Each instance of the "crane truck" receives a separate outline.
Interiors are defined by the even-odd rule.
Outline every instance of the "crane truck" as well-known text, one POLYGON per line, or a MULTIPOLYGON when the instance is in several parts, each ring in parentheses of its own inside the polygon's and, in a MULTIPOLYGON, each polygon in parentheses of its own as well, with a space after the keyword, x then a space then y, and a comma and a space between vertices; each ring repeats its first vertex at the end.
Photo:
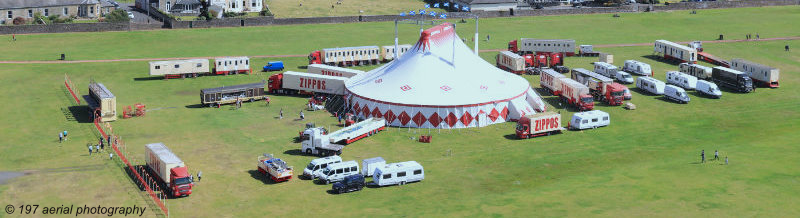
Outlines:
POLYGON ((362 121, 325 135, 326 130, 321 127, 317 127, 309 128, 303 131, 301 138, 302 151, 309 155, 315 154, 321 156, 340 155, 344 145, 346 145, 384 130, 386 123, 385 119, 381 118, 369 118, 362 121))
POLYGON ((156 177, 160 187, 167 191, 168 195, 173 197, 188 196, 192 193, 193 181, 189 172, 183 161, 180 160, 173 152, 162 143, 152 143, 145 146, 145 159, 147 167, 153 176, 156 177))

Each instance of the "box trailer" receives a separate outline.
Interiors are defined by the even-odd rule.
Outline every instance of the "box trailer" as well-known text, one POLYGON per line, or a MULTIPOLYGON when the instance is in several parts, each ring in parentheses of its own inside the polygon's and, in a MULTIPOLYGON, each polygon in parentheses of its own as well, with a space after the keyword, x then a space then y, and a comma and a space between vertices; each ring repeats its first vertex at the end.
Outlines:
POLYGON ((681 63, 680 65, 679 63, 679 68, 680 72, 696 77, 699 79, 704 80, 711 80, 712 74, 712 69, 713 68, 700 65, 699 64, 681 63))
POLYGON ((197 77, 202 74, 210 73, 209 59, 187 59, 185 60, 154 61, 149 62, 149 75, 154 76, 164 76, 165 79, 176 78, 197 77))
POLYGON ((547 112, 549 113, 545 113, 529 114, 522 117, 517 121, 516 132, 516 136, 521 139, 531 138, 545 135, 549 135, 559 133, 564 129, 561 125, 561 114, 559 113, 547 112))
POLYGON ((319 64, 312 64, 307 66, 307 73, 314 74, 333 76, 340 77, 350 78, 356 75, 364 73, 364 71, 345 68, 327 65, 319 64))
POLYGON ((593 45, 580 45, 579 52, 578 56, 586 56, 595 57, 600 55, 600 52, 596 51, 593 50, 593 45))
POLYGON ((349 78, 343 77, 305 73, 290 71, 286 71, 286 72, 270 76, 268 82, 268 90, 270 93, 283 94, 302 94, 323 93, 328 94, 343 95, 345 90, 344 82, 349 78))
POLYGON ((560 83, 562 78, 567 78, 563 75, 551 69, 544 69, 541 74, 540 79, 540 86, 551 94, 559 96, 560 94, 560 88, 561 84, 560 83))
POLYGON ((265 92, 264 87, 265 83, 251 83, 249 84, 243 84, 239 85, 218 87, 216 88, 202 89, 200 94, 201 104, 205 106, 219 106, 223 104, 235 103, 238 99, 243 102, 247 101, 251 102, 266 99, 268 99, 265 92))
POLYGON ((100 122, 106 122, 113 121, 117 120, 116 105, 116 99, 115 95, 108 90, 102 83, 97 83, 91 82, 89 85, 89 96, 84 96, 84 100, 87 102, 91 114, 93 119, 99 119, 100 122))
POLYGON ((509 51, 501 51, 496 57, 496 66, 501 69, 512 73, 520 75, 524 73, 526 68, 526 63, 525 58, 509 51))
POLYGON ((214 60, 214 74, 221 75, 225 75, 245 73, 251 73, 252 71, 249 64, 249 57, 243 56, 239 57, 228 57, 218 58, 214 60))
POLYGON ((278 158, 276 158, 271 154, 264 154, 258 157, 257 170, 261 173, 268 177, 275 182, 281 182, 290 180, 293 176, 293 166, 288 166, 286 162, 278 158))
POLYGON ((366 65, 377 64, 380 59, 380 48, 377 46, 361 46, 358 47, 328 48, 312 52, 308 57, 309 61, 309 64, 321 64, 343 66, 366 65))
POLYGON ((148 168, 152 175, 157 178, 160 186, 167 190, 168 194, 174 197, 183 196, 187 196, 192 193, 193 181, 189 172, 183 161, 181 161, 164 143, 153 143, 145 145, 145 160, 148 168))
MULTIPOLYGON (((383 62, 388 62, 394 60, 394 53, 395 47, 394 45, 391 45, 387 46, 382 46, 381 49, 381 57, 383 62)), ((413 46, 409 44, 401 44, 403 45, 398 45, 398 50, 397 57, 399 57, 412 48, 413 46)))
POLYGON ((664 58, 677 60, 682 62, 693 63, 697 63, 697 51, 696 49, 681 45, 670 41, 664 40, 656 40, 654 44, 654 52, 658 54, 663 55, 664 58))
POLYGON ((540 52, 555 53, 562 53, 566 56, 573 56, 575 51, 575 40, 569 39, 540 39, 526 38, 522 38, 519 40, 513 40, 508 43, 508 50, 518 54, 528 54, 540 52))
POLYGON ((779 87, 779 69, 764 65, 741 59, 736 58, 731 60, 730 65, 732 69, 740 71, 746 73, 755 83, 760 84, 767 87, 774 88, 779 87))
POLYGON ((302 151, 309 155, 316 154, 321 156, 340 155, 343 148, 343 146, 335 144, 339 144, 346 145, 366 137, 371 136, 385 129, 386 123, 385 119, 381 118, 369 118, 331 133, 327 133, 325 129, 320 127, 312 128, 308 128, 302 132, 301 138, 304 139, 301 143, 301 151, 302 151))
POLYGON ((737 90, 738 92, 747 93, 754 91, 754 88, 752 80, 746 73, 728 68, 719 66, 712 68, 712 81, 718 85, 727 87, 733 89, 737 90))
POLYGON ((371 158, 362 160, 362 173, 365 177, 372 176, 374 173, 376 168, 386 165, 386 161, 381 157, 374 157, 376 158, 371 158))
POLYGON ((585 111, 592 110, 594 105, 593 98, 588 87, 576 81, 569 78, 561 78, 559 90, 561 100, 569 104, 575 106, 578 110, 585 111))

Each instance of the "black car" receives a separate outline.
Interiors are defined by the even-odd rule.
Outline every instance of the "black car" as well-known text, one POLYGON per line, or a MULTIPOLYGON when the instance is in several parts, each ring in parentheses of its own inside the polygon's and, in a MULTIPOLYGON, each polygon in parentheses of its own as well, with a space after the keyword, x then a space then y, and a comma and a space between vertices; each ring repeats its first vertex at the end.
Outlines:
POLYGON ((362 190, 365 185, 365 180, 364 176, 360 174, 356 174, 356 175, 347 176, 341 181, 333 184, 332 189, 335 192, 340 194, 342 193, 362 190))

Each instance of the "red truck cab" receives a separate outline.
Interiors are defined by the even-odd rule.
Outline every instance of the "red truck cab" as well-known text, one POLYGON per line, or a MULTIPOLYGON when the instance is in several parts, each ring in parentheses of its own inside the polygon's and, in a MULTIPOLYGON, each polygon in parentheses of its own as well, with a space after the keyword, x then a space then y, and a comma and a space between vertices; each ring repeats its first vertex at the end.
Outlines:
POLYGON ((624 99, 624 95, 626 87, 618 83, 613 83, 607 86, 606 99, 608 99, 608 104, 616 106, 617 105, 621 105, 624 99))
POLYGON ((186 167, 176 167, 171 169, 170 170, 170 186, 169 188, 174 198, 175 197, 184 196, 188 196, 192 193, 193 181, 186 167))
POLYGON ((270 93, 277 93, 279 89, 280 91, 282 88, 282 84, 283 74, 282 73, 276 74, 269 76, 267 86, 269 94, 270 93))
POLYGON ((593 110, 594 102, 594 97, 588 94, 584 94, 586 95, 580 95, 579 103, 578 101, 575 105, 582 111, 588 111, 593 110))
POLYGON ((529 135, 530 129, 530 118, 523 116, 517 122, 516 130, 515 130, 517 138, 522 139, 527 139, 529 135))
POLYGON ((322 64, 321 56, 321 52, 319 51, 314 51, 308 56, 309 62, 309 64, 322 64))
POLYGON ((562 55, 563 54, 554 52, 549 54, 550 59, 549 66, 549 67, 562 66, 563 66, 563 60, 562 55))
MULTIPOLYGON (((519 53, 518 51, 517 40, 513 40, 508 43, 508 51, 514 52, 515 53, 519 53)), ((526 59, 527 61, 527 58, 526 59)))

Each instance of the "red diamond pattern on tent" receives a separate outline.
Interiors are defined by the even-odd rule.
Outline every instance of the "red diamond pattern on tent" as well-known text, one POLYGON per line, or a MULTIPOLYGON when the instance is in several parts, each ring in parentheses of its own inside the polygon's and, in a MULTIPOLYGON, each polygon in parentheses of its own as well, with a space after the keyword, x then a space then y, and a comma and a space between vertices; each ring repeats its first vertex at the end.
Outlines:
POLYGON ((399 88, 403 91, 407 91, 413 88, 409 87, 411 86, 405 85, 399 88))
POLYGON ((438 127, 441 122, 442 122, 442 117, 441 119, 438 115, 438 113, 434 113, 428 118, 428 122, 432 124, 434 127, 438 127))
POLYGON ((503 119, 506 120, 507 120, 507 117, 509 112, 507 106, 504 106, 500 114, 503 119))
POLYGON ((420 112, 418 112, 413 118, 414 123, 418 124, 417 125, 417 127, 421 127, 427 120, 424 115, 420 112))
POLYGON ((370 116, 370 110, 367 105, 364 105, 362 109, 363 116, 366 118, 366 117, 370 116))
POLYGON ((397 117, 403 126, 407 125, 408 123, 411 119, 409 115, 404 111, 397 117))
POLYGON ((354 115, 358 115, 360 112, 360 108, 358 103, 357 101, 353 107, 353 111, 354 115))
POLYGON ((453 89, 452 88, 446 85, 442 86, 439 88, 445 91, 449 91, 453 89))
POLYGON ((377 79, 373 81, 376 83, 381 83, 382 81, 382 79, 377 79))
POLYGON ((389 121, 386 123, 391 124, 397 117, 391 110, 387 110, 387 111, 384 116, 387 121, 389 121))
POLYGON ((458 118, 451 112, 444 120, 450 127, 452 127, 458 122, 458 118))
POLYGON ((382 114, 378 108, 379 107, 375 107, 372 111, 372 117, 381 118, 382 116, 382 114))
POLYGON ((488 114, 489 118, 493 121, 491 122, 495 122, 498 118, 500 114, 496 109, 497 108, 493 108, 489 115, 488 114))
POLYGON ((466 126, 468 126, 472 121, 474 117, 468 112, 465 112, 461 117, 460 119, 462 123, 466 126))

